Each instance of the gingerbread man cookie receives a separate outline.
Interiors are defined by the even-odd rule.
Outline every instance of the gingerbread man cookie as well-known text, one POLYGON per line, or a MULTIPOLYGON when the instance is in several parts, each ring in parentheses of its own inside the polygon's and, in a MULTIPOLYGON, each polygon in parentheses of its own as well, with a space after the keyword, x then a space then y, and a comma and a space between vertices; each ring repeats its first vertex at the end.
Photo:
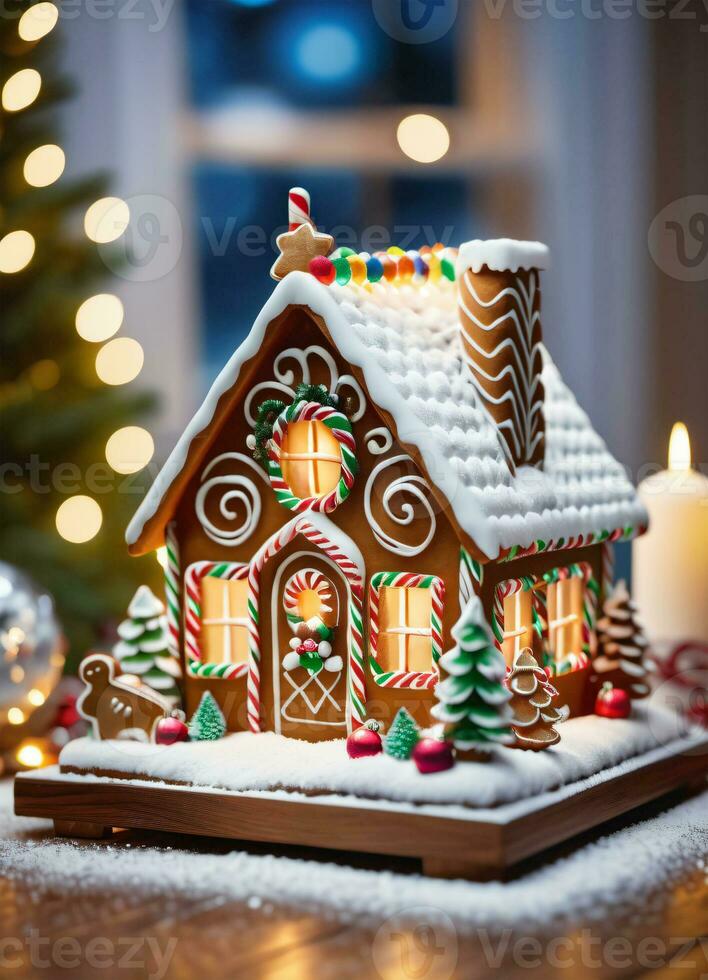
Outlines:
POLYGON ((101 739, 131 738, 142 741, 151 741, 158 721, 169 716, 171 707, 163 698, 145 686, 137 687, 120 677, 121 671, 120 666, 115 659, 104 654, 90 654, 80 665, 79 676, 86 686, 77 703, 77 709, 84 718, 92 723, 94 737, 101 739))

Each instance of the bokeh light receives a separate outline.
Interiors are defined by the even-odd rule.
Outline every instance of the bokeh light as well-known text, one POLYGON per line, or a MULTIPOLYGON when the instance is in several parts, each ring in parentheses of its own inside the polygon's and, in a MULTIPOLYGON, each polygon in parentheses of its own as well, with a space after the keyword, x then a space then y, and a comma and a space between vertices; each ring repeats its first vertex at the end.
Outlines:
POLYGON ((297 41, 295 50, 297 62, 302 71, 312 78, 326 82, 343 81, 357 72, 361 58, 361 49, 359 39, 346 25, 334 24, 315 24, 305 29, 297 41))
POLYGON ((41 766, 44 761, 44 755, 41 748, 35 744, 28 743, 22 745, 17 749, 15 758, 19 764, 28 768, 37 768, 41 766))
POLYGON ((32 186, 39 187, 48 186, 57 180, 63 172, 65 167, 65 153, 57 144, 45 144, 30 152, 25 160, 23 171, 26 182, 32 186))
POLYGON ((121 300, 113 294, 101 293, 88 298, 81 305, 77 311, 75 323, 78 334, 85 340, 91 342, 103 342, 113 336, 121 327, 124 316, 124 309, 121 300))
POLYGON ((398 142, 401 149, 409 158, 422 163, 433 163, 445 156, 450 147, 450 134, 442 121, 432 115, 424 114, 413 114, 403 119, 399 125, 397 133, 398 142))
POLYGON ((35 241, 33 236, 25 230, 17 230, 7 233, 0 241, 0 272, 10 274, 18 272, 27 266, 34 254, 35 248, 35 241))
POLYGON ((34 42, 47 35, 56 25, 59 15, 59 11, 55 4, 50 2, 41 2, 34 5, 24 12, 20 19, 18 26, 18 33, 21 39, 28 42, 34 42))
POLYGON ((60 370, 58 364, 53 359, 41 359, 29 367, 28 371, 28 375, 30 382, 35 389, 42 391, 46 391, 55 387, 59 380, 60 376, 60 370))
POLYGON ((91 497, 84 495, 75 495, 63 501, 56 513, 56 526, 60 536, 70 543, 84 543, 94 538, 101 528, 103 517, 99 504, 91 497))
POLYGON ((115 338, 104 345, 99 351, 96 357, 96 372, 101 381, 110 385, 120 385, 128 383, 135 379, 142 369, 144 358, 144 353, 140 344, 134 338, 115 338))
POLYGON ((128 426, 118 430, 111 435, 107 442, 105 451, 107 462, 119 474, 129 474, 137 472, 145 467, 151 460, 154 453, 154 442, 150 433, 145 429, 138 426, 128 426))
POLYGON ((9 112, 17 112, 32 104, 40 93, 42 79, 38 71, 27 67, 15 73, 6 81, 2 89, 1 101, 3 109, 9 112))
POLYGON ((11 725, 20 725, 24 723, 25 719, 25 713, 18 707, 14 706, 9 709, 8 714, 8 720, 11 725))
POLYGON ((45 703, 46 698, 42 691, 36 688, 32 688, 27 695, 28 702, 35 707, 38 707, 45 703))
POLYGON ((87 209, 84 220, 84 227, 87 237, 98 244, 107 244, 121 237, 127 229, 130 219, 130 211, 127 203, 118 197, 105 197, 96 201, 87 209))

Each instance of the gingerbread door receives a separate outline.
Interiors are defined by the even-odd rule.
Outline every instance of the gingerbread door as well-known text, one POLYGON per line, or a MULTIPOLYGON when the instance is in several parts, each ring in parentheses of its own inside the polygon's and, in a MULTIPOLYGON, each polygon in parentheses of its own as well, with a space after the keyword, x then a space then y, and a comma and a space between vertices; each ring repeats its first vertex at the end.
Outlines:
POLYGON ((347 729, 347 602, 346 585, 336 568, 330 568, 319 556, 300 552, 285 560, 274 577, 271 601, 272 619, 273 721, 275 731, 287 736, 316 740, 343 737, 347 729))

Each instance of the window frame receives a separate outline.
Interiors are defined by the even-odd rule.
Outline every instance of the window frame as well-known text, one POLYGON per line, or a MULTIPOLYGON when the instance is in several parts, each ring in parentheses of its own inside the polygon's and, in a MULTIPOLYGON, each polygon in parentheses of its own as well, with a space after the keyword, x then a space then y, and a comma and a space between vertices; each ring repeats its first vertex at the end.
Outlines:
POLYGON ((302 400, 292 404, 282 411, 273 424, 273 434, 268 443, 268 475, 277 499, 284 507, 297 513, 307 511, 330 513, 349 496, 358 470, 355 441, 351 423, 345 415, 331 406, 302 400), (298 497, 285 480, 281 465, 282 446, 289 424, 303 421, 321 421, 340 444, 341 460, 340 478, 333 490, 321 496, 298 497))
POLYGON ((252 655, 252 636, 257 629, 252 604, 248 603, 248 614, 243 624, 247 628, 249 636, 249 655, 246 661, 235 663, 231 661, 204 663, 201 645, 201 635, 203 622, 202 603, 202 583, 205 578, 214 578, 226 581, 231 580, 242 580, 248 578, 250 567, 249 563, 237 563, 202 561, 191 564, 185 571, 183 594, 185 602, 184 613, 185 652, 189 676, 195 677, 206 677, 218 679, 233 679, 246 676, 249 672, 252 655))
POLYGON ((445 584, 439 577, 427 574, 392 572, 378 572, 371 577, 369 588, 369 664, 371 677, 378 686, 389 688, 434 688, 439 679, 438 663, 442 654, 442 626, 445 596, 445 584), (378 661, 379 617, 380 593, 383 588, 429 589, 431 593, 431 671, 413 671, 407 670, 385 671, 378 661))

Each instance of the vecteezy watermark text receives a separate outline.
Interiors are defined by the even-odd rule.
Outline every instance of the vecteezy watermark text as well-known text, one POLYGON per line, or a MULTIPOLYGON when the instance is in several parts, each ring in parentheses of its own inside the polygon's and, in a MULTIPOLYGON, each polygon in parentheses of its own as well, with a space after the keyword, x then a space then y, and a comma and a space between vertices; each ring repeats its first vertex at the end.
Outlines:
POLYGON ((32 929, 23 937, 0 937, 0 971, 20 970, 29 966, 37 970, 77 970, 87 967, 92 970, 107 971, 107 975, 114 975, 114 971, 131 970, 134 974, 138 971, 148 980, 162 980, 166 974, 175 952, 178 941, 176 937, 168 937, 162 943, 155 937, 124 937, 114 940, 107 937, 95 936, 83 943, 77 937, 67 936, 56 938, 41 935, 39 930, 32 929))
POLYGON ((666 19, 666 20, 698 23, 700 32, 708 32, 708 0, 482 0, 488 18, 497 20, 510 13, 522 20, 536 20, 544 16, 557 20, 567 20, 581 18, 592 21, 606 20, 625 21, 635 16, 652 21, 666 19))

